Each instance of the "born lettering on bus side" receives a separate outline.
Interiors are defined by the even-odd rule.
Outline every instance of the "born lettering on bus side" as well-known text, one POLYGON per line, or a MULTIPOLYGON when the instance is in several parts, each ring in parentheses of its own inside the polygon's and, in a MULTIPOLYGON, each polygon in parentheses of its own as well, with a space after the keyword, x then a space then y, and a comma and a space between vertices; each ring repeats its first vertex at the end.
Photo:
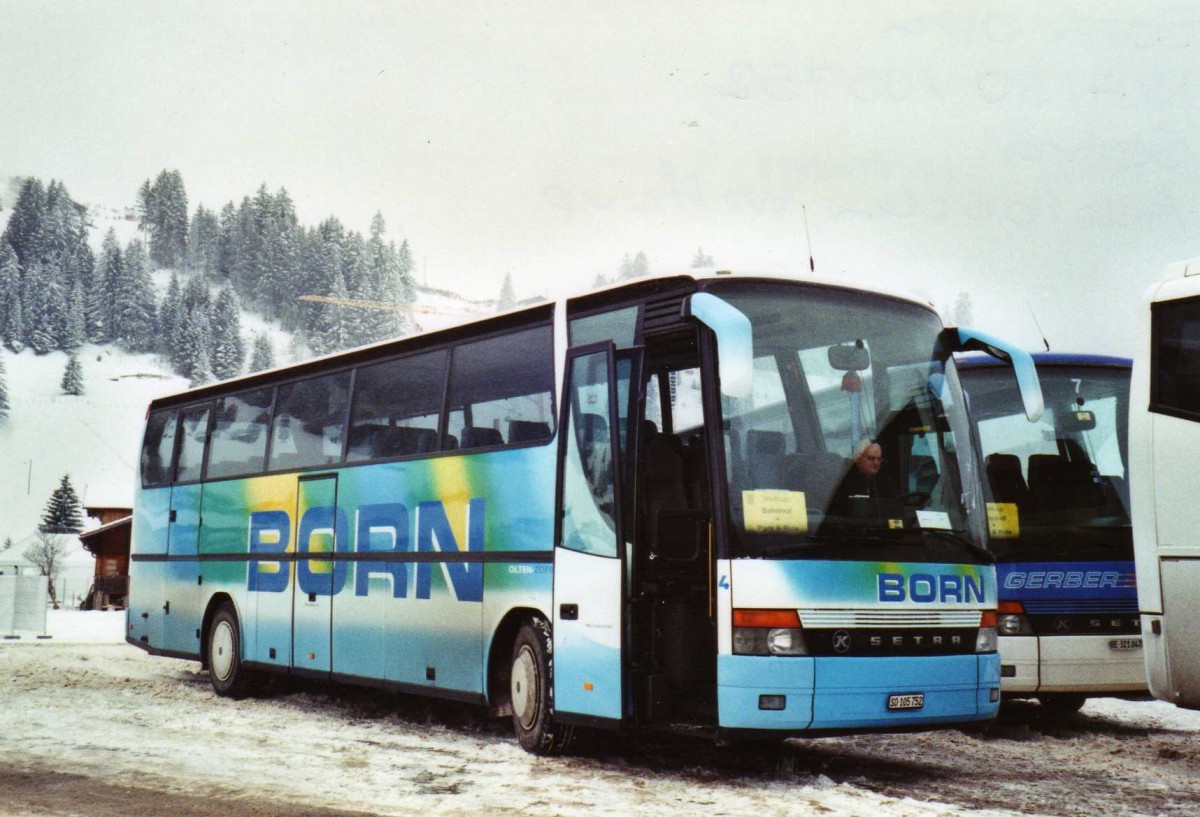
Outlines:
POLYGON ((946 574, 915 573, 907 577, 897 573, 880 573, 877 578, 878 600, 882 602, 900 603, 908 601, 920 603, 943 602, 974 603, 985 604, 984 584, 977 577, 946 574))
MULTIPOLYGON (((409 507, 400 503, 367 504, 356 509, 353 529, 344 508, 327 506, 309 507, 299 521, 297 540, 297 554, 329 553, 331 541, 339 553, 376 554, 413 552, 424 553, 463 553, 442 501, 420 502, 410 515, 409 507)), ((353 561, 298 558, 295 571, 300 592, 322 595, 337 595, 352 583, 354 595, 367 596, 372 578, 390 585, 392 598, 407 598, 411 589, 414 598, 427 599, 431 597, 433 570, 441 570, 458 601, 482 602, 483 562, 438 561, 418 562, 360 559, 353 561), (414 573, 410 589, 409 567, 414 573)), ((288 589, 291 574, 284 562, 269 559, 270 554, 287 554, 291 540, 291 517, 283 510, 252 511, 248 521, 248 551, 266 557, 249 561, 247 588, 251 591, 281 593, 288 589)), ((477 497, 465 505, 466 553, 484 552, 485 500, 477 497)))

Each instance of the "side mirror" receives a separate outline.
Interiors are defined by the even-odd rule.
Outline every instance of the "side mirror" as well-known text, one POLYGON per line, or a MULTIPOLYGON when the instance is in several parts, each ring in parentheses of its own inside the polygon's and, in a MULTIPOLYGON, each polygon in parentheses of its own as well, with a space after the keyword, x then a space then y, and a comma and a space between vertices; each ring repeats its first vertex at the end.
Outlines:
POLYGON ((828 347, 828 360, 831 367, 837 371, 867 371, 870 367, 870 353, 864 346, 856 345, 836 345, 828 347))
POLYGON ((708 327, 717 335, 719 376, 722 395, 738 398, 751 397, 753 382, 753 356, 751 323, 748 317, 738 309, 722 299, 709 293, 700 292, 692 294, 683 304, 683 317, 693 317, 708 327))
POLYGON ((951 351, 981 351, 1008 363, 1013 367, 1026 415, 1029 422, 1036 422, 1041 416, 1044 409, 1044 401, 1033 359, 1026 351, 985 333, 963 327, 955 329, 947 329, 951 351))

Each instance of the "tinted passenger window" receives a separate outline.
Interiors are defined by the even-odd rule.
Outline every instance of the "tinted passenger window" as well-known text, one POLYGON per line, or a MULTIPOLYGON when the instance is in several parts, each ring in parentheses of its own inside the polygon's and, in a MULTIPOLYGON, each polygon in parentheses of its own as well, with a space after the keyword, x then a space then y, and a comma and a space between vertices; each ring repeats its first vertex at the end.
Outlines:
POLYGON ((268 388, 223 398, 216 403, 216 413, 211 442, 207 475, 208 479, 256 473, 263 470, 274 389, 268 388))
POLYGON ((269 470, 325 466, 339 462, 342 454, 343 432, 346 426, 350 372, 342 372, 313 378, 278 387, 273 427, 269 470))
POLYGON ((201 479, 205 444, 208 429, 209 407, 205 407, 186 410, 182 413, 179 432, 181 436, 175 482, 190 482, 201 479))
POLYGON ((440 449, 437 432, 445 385, 448 351, 441 350, 359 368, 355 376, 354 397, 347 458, 349 462, 432 453, 440 449))
POLYGON ((586 317, 571 320, 569 325, 570 341, 571 346, 578 347, 611 339, 618 348, 630 347, 635 344, 638 314, 638 306, 632 306, 586 317))
POLYGON ((551 327, 547 325, 459 346, 454 349, 450 381, 450 434, 457 437, 459 449, 473 449, 509 444, 518 444, 549 439, 553 432, 553 360, 551 327), (454 419, 461 416, 458 425, 454 419))
POLYGON ((169 484, 171 480, 171 463, 173 455, 176 427, 176 411, 153 411, 148 418, 141 456, 142 487, 153 487, 169 484))
POLYGON ((1200 415, 1200 300, 1157 303, 1153 307, 1153 361, 1151 405, 1153 409, 1200 415))

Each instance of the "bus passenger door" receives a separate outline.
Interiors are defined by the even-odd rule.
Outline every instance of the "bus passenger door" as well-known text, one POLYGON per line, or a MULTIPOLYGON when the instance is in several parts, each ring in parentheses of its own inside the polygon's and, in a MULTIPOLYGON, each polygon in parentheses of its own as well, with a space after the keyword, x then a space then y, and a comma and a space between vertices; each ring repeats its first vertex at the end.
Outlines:
POLYGON ((202 470, 204 451, 209 430, 209 408, 203 407, 182 412, 180 418, 176 483, 171 490, 171 503, 168 518, 168 558, 164 590, 163 619, 163 648, 170 651, 195 655, 200 655, 199 628, 201 622, 198 547, 202 522, 201 507, 203 493, 202 470))
POLYGON ((347 562, 335 562, 332 557, 336 550, 343 549, 348 545, 346 515, 337 508, 337 478, 334 474, 299 478, 297 496, 296 580, 293 585, 292 648, 292 666, 302 674, 325 674, 331 671, 332 596, 344 585, 347 562))
POLYGON ((632 367, 625 354, 617 367, 612 343, 569 352, 562 404, 553 604, 553 680, 556 712, 616 722, 625 716, 624 640, 625 552, 621 510, 621 440, 630 436, 620 433, 621 413, 618 409, 621 373, 627 380, 632 367))

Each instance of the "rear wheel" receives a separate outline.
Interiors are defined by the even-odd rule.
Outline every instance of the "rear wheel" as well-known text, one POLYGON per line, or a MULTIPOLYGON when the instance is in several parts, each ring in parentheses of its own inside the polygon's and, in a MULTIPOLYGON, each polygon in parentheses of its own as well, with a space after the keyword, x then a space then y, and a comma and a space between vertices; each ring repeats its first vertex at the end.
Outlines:
POLYGON ((518 633, 513 647, 510 686, 514 732, 522 748, 534 754, 549 755, 561 752, 569 744, 572 734, 572 727, 555 722, 553 714, 553 692, 550 665, 551 648, 548 623, 539 619, 524 623, 518 633))
POLYGON ((216 693, 222 697, 241 698, 249 694, 254 687, 252 674, 242 666, 240 636, 240 629, 236 613, 231 605, 226 603, 219 608, 213 619, 208 631, 207 657, 211 683, 216 693))

